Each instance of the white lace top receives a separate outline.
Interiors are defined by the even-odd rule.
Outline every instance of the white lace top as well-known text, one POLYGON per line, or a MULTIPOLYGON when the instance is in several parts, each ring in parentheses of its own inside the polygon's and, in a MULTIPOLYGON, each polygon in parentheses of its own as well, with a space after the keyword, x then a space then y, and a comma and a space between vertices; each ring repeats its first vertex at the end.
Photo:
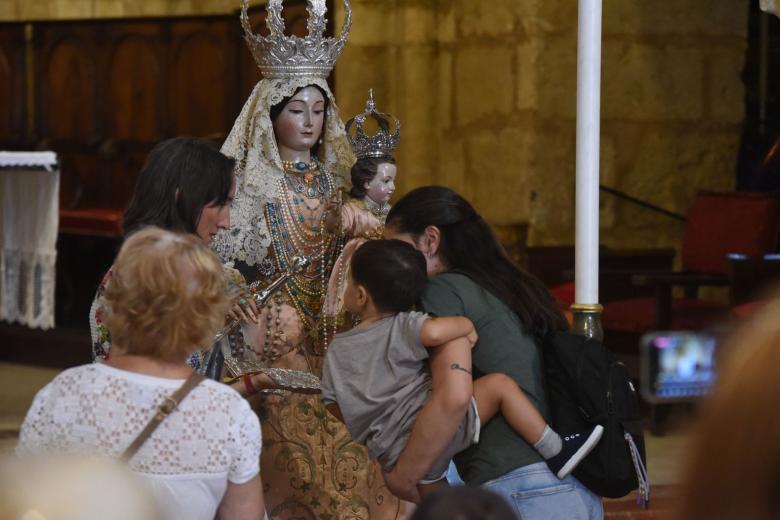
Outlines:
MULTIPOLYGON (((261 438, 259 420, 247 403, 234 389, 208 379, 196 387, 162 423, 130 461, 130 468, 148 482, 167 518, 213 519, 229 482, 241 484, 258 475, 261 438)), ((102 364, 92 364, 65 370, 37 394, 22 426, 17 451, 19 455, 49 453, 118 457, 146 425, 162 401, 183 384, 184 380, 165 379, 121 370, 102 364)))

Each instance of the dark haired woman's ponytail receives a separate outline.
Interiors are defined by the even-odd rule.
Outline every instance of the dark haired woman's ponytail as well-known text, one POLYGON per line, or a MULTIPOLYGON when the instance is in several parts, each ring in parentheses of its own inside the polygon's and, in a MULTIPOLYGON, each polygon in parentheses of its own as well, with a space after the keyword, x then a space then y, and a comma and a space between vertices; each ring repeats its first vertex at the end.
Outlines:
POLYGON ((542 342, 556 330, 564 330, 569 327, 554 299, 541 281, 513 263, 487 223, 465 199, 449 188, 434 186, 415 189, 402 198, 390 211, 387 217, 387 227, 417 237, 429 226, 437 226, 441 233, 440 253, 449 270, 465 274, 508 306, 518 318, 525 330, 542 342))

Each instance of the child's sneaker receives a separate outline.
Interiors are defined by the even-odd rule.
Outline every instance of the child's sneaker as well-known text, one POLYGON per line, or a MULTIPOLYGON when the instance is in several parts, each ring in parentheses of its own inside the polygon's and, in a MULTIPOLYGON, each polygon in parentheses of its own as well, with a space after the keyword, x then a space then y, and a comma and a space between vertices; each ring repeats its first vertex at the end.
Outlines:
POLYGON ((596 425, 590 430, 561 437, 562 443, 561 451, 555 456, 546 461, 549 468, 560 479, 564 478, 575 469, 578 464, 582 461, 599 441, 603 433, 604 428, 600 425, 596 425))

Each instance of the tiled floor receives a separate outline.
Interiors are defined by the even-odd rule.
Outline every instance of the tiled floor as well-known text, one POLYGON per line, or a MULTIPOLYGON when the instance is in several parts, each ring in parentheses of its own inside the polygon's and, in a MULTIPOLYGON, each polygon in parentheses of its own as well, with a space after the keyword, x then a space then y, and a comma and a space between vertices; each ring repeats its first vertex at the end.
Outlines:
POLYGON ((676 486, 672 485, 660 485, 653 488, 649 507, 646 509, 638 505, 636 501, 636 494, 633 493, 621 499, 613 500, 604 500, 605 520, 665 520, 670 517, 670 513, 674 505, 676 486))
POLYGON ((14 447, 16 440, 16 434, 34 397, 35 393, 58 374, 59 370, 54 369, 4 363, 0 363, 0 451, 4 451, 14 447))
MULTIPOLYGON (((680 424, 687 421, 679 418, 670 425, 670 431, 662 437, 653 436, 648 433, 645 438, 649 472, 652 489, 651 507, 646 512, 635 503, 635 492, 622 499, 605 501, 606 518, 613 520, 655 520, 663 518, 673 502, 675 485, 679 479, 680 466, 685 457, 688 438, 680 424)), ((18 429, 36 392, 60 372, 54 369, 0 363, 0 452, 9 451, 15 446, 18 429)))

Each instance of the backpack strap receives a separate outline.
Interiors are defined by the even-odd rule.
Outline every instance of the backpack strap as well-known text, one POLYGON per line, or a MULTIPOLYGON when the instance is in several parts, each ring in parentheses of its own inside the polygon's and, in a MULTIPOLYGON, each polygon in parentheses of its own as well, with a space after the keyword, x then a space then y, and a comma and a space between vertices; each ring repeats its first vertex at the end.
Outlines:
POLYGON ((649 507, 650 495, 650 485, 647 471, 637 447, 630 433, 624 431, 624 438, 628 446, 636 474, 638 483, 638 490, 637 503, 646 509, 649 507))
POLYGON ((200 383, 206 378, 194 371, 177 390, 171 395, 166 397, 151 420, 121 455, 121 460, 127 462, 132 458, 161 423, 169 415, 175 410, 180 402, 200 383))

